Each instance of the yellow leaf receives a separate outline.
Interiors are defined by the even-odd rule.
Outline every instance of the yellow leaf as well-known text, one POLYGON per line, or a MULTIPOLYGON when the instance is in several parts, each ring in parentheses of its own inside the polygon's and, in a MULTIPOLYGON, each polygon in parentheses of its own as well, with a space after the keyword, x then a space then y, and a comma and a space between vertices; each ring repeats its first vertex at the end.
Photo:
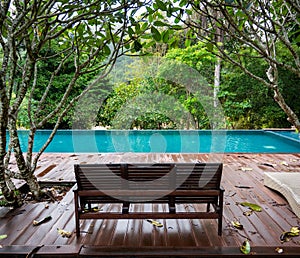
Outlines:
POLYGON ((299 235, 300 232, 300 228, 297 226, 295 226, 291 228, 290 231, 291 233, 299 235))
POLYGON ((163 227, 163 225, 159 222, 154 220, 148 219, 147 220, 148 222, 155 226, 159 227, 163 227))
POLYGON ((63 237, 67 237, 67 238, 71 237, 72 233, 64 230, 62 229, 57 228, 59 234, 63 237))
POLYGON ((281 161, 280 164, 285 166, 289 166, 289 164, 285 161, 281 161))
POLYGON ((237 221, 233 221, 231 222, 234 227, 240 230, 244 229, 243 228, 243 225, 241 224, 239 224, 241 223, 237 221))

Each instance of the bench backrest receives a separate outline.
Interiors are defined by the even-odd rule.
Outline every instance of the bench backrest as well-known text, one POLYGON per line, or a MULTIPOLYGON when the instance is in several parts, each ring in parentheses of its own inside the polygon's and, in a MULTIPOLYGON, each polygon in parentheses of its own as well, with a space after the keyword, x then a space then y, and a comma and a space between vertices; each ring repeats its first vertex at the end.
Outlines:
POLYGON ((178 163, 176 164, 178 188, 176 189, 219 189, 220 187, 222 172, 223 167, 222 163, 178 163))
POLYGON ((132 189, 145 190, 150 189, 154 190, 161 189, 179 189, 183 190, 190 189, 219 189, 221 180, 222 170, 222 163, 165 163, 145 164, 141 163, 131 164, 121 163, 119 164, 80 164, 74 166, 78 190, 117 189, 132 189))
POLYGON ((122 185, 122 173, 124 169, 122 164, 76 164, 74 166, 75 176, 77 183, 77 187, 79 191, 86 190, 98 190, 100 185, 108 189, 119 189, 122 185))

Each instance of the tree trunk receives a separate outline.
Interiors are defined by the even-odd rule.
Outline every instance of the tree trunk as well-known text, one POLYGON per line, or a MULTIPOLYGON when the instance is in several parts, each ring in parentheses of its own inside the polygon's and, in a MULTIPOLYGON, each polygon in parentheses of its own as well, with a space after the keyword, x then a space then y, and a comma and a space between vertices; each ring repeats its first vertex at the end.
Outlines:
MULTIPOLYGON (((268 78, 271 83, 271 88, 273 89, 274 95, 274 99, 285 113, 288 117, 288 121, 293 125, 295 126, 299 133, 300 131, 300 124, 299 120, 297 116, 293 111, 287 104, 284 99, 278 87, 278 70, 276 65, 271 63, 267 71, 266 70, 266 74, 268 78)), ((275 44, 273 44, 272 53, 273 57, 276 57, 276 53, 275 44)))
POLYGON ((293 111, 286 103, 283 96, 282 95, 277 86, 274 86, 273 88, 274 94, 274 98, 275 100, 282 109, 286 114, 288 117, 288 119, 287 119, 290 123, 294 125, 298 132, 300 132, 300 124, 299 120, 297 116, 293 111))
MULTIPOLYGON (((214 105, 213 105, 215 110, 217 110, 219 104, 218 97, 219 90, 220 86, 220 82, 221 66, 221 58, 217 57, 216 64, 215 63, 214 81, 214 86, 213 97, 214 105)), ((219 121, 219 116, 216 114, 219 112, 215 112, 214 115, 215 115, 213 123, 213 129, 219 128, 218 127, 221 121, 219 121)))
POLYGON ((8 126, 10 135, 10 140, 12 144, 18 168, 22 178, 25 180, 28 185, 30 190, 33 194, 34 198, 39 199, 39 198, 41 194, 41 190, 36 178, 31 168, 31 164, 26 163, 23 152, 22 152, 19 139, 18 137, 15 118, 17 116, 13 116, 11 117, 10 117, 8 126))
MULTIPOLYGON (((12 183, 10 179, 11 178, 7 178, 6 173, 6 166, 5 162, 6 150, 6 131, 8 120, 8 110, 9 102, 7 97, 6 94, 5 86, 1 87, 0 96, 1 96, 0 107, 0 187, 1 191, 9 206, 13 206, 16 207, 21 205, 22 203, 21 197, 17 192, 14 185, 12 183)), ((5 85, 5 81, 4 83, 0 78, 0 82, 1 86, 5 85)))

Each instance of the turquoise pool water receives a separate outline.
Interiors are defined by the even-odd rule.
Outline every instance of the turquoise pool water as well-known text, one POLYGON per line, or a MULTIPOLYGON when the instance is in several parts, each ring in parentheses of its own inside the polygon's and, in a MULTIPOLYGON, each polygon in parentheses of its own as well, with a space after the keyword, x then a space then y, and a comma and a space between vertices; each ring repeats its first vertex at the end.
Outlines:
MULTIPOLYGON (((238 130, 228 131, 192 130, 186 131, 182 130, 145 130, 141 131, 137 130, 124 130, 120 131, 108 130, 59 130, 50 145, 47 147, 46 152, 79 153, 99 153, 122 152, 149 152, 172 153, 235 153, 239 152, 246 153, 300 153, 300 140, 289 136, 262 130, 238 130)), ((40 147, 44 144, 50 133, 48 130, 41 130, 37 132, 34 151, 38 151, 40 147)), ((22 145, 22 148, 26 153, 28 133, 27 131, 19 131, 22 145)))
POLYGON ((270 131, 270 133, 272 133, 282 137, 286 137, 286 138, 290 139, 290 138, 295 140, 300 141, 300 134, 295 132, 296 131, 282 131, 278 130, 280 131, 270 131))

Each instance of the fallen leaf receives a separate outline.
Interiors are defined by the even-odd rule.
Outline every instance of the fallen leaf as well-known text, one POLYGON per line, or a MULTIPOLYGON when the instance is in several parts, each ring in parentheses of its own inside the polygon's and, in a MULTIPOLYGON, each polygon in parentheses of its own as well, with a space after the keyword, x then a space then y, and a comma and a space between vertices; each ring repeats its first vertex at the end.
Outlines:
POLYGON ((3 239, 7 238, 7 235, 5 233, 4 235, 0 235, 0 240, 3 239))
POLYGON ((261 163, 261 165, 272 167, 275 168, 273 167, 277 166, 277 164, 267 163, 261 163))
POLYGON ((41 224, 45 223, 51 220, 53 218, 50 216, 48 216, 39 221, 37 220, 33 220, 33 226, 37 226, 41 224))
POLYGON ((247 231, 253 235, 257 234, 257 232, 255 231, 247 231))
POLYGON ((253 212, 253 210, 249 210, 242 213, 244 214, 242 215, 246 216, 250 216, 253 212))
POLYGON ((254 188, 251 186, 237 185, 235 185, 235 186, 236 188, 249 189, 254 188))
POLYGON ((254 169, 247 167, 241 167, 241 170, 245 172, 248 171, 252 171, 254 169))
POLYGON ((236 203, 241 205, 242 205, 242 206, 250 208, 251 210, 259 212, 263 210, 262 209, 259 205, 247 202, 243 202, 239 203, 236 203))
POLYGON ((251 249, 251 247, 249 241, 246 239, 243 243, 241 247, 240 246, 240 251, 245 254, 249 254, 251 249))
POLYGON ((72 234, 71 232, 61 229, 57 228, 59 234, 63 237, 65 237, 70 238, 72 234))
POLYGON ((148 219, 147 220, 148 222, 155 226, 159 227, 163 227, 163 225, 159 222, 154 220, 148 219))
POLYGON ((300 227, 296 226, 292 227, 291 227, 290 231, 283 232, 280 236, 280 239, 282 243, 284 242, 288 242, 291 238, 292 237, 293 237, 299 236, 300 231, 300 227))
POLYGON ((290 241, 290 238, 289 233, 291 232, 283 232, 280 236, 280 240, 282 243, 290 241))
POLYGON ((240 230, 243 230, 243 226, 244 225, 240 224, 240 222, 236 221, 231 221, 232 225, 236 228, 240 230))
POLYGON ((291 233, 296 235, 297 236, 298 236, 300 232, 300 228, 297 226, 295 226, 291 228, 290 231, 291 233))

